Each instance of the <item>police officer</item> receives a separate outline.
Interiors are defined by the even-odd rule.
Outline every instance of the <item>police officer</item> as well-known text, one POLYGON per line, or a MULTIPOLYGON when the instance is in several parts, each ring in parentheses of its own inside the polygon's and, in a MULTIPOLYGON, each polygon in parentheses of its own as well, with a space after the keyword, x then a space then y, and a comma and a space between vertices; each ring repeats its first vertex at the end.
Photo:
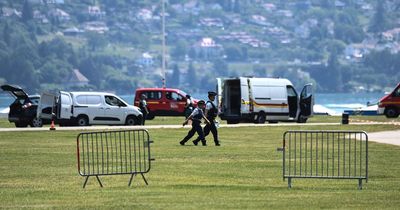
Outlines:
POLYGON ((186 95, 185 111, 185 119, 187 119, 189 117, 193 110, 193 103, 190 95, 186 95))
MULTIPOLYGON (((208 120, 210 123, 205 126, 204 129, 204 135, 206 136, 211 132, 213 136, 215 145, 218 146, 220 146, 220 142, 219 144, 217 129, 215 124, 215 120, 218 115, 218 111, 217 107, 214 103, 215 98, 217 94, 216 92, 210 91, 209 93, 208 91, 208 96, 209 100, 207 101, 205 111, 205 115, 208 120)), ((197 142, 201 139, 197 139, 193 142, 197 142)))
POLYGON ((146 96, 147 95, 142 94, 140 98, 139 107, 141 111, 143 116, 141 117, 143 118, 142 121, 142 125, 145 125, 145 121, 147 117, 147 115, 149 112, 147 107, 146 96))
POLYGON ((198 141, 193 141, 193 142, 196 146, 200 140, 201 141, 203 146, 206 146, 206 143, 203 130, 201 126, 201 120, 204 119, 208 125, 210 123, 203 113, 204 105, 205 107, 205 102, 204 100, 200 100, 197 104, 198 107, 194 109, 190 116, 183 122, 183 126, 187 124, 188 120, 192 120, 192 128, 188 133, 186 137, 181 141, 180 142, 181 145, 185 145, 185 144, 197 131, 198 137, 198 141))

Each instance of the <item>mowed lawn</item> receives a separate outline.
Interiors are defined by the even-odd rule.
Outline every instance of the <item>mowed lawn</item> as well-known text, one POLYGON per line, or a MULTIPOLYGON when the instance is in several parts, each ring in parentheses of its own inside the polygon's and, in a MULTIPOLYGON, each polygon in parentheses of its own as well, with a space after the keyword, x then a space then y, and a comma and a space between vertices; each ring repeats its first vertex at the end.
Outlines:
POLYGON ((338 126, 303 126, 294 124, 290 127, 258 127, 224 128, 219 129, 222 147, 215 147, 209 136, 207 147, 193 146, 189 141, 187 146, 180 146, 178 143, 189 129, 150 129, 149 133, 155 142, 152 146, 152 156, 157 160, 152 163, 151 171, 145 175, 150 185, 146 186, 140 176, 135 179, 131 187, 128 187, 129 175, 100 177, 105 187, 100 187, 95 178, 90 178, 86 189, 81 188, 85 179, 78 175, 76 155, 76 139, 77 131, 62 132, 58 131, 32 132, 0 132, 0 208, 48 208, 83 209, 92 208, 101 209, 120 208, 133 209, 318 209, 322 208, 335 209, 395 209, 400 207, 400 147, 369 142, 369 182, 363 185, 364 190, 357 190, 357 180, 325 180, 309 179, 305 180, 293 179, 293 189, 287 189, 287 181, 282 180, 282 153, 275 150, 282 146, 282 133, 288 129, 329 130, 336 130, 340 129, 374 131, 400 129, 400 126, 384 125, 358 126, 354 125, 338 126))

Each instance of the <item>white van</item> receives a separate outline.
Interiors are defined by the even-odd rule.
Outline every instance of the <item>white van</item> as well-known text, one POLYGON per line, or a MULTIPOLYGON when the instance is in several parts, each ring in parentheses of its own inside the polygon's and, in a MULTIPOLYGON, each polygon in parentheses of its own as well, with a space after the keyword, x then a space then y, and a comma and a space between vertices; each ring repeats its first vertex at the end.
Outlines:
POLYGON ((299 97, 292 83, 288 79, 278 78, 261 78, 240 77, 227 79, 221 78, 217 78, 218 101, 220 110, 220 116, 222 120, 226 120, 229 124, 243 121, 259 123, 265 123, 266 120, 271 123, 281 121, 296 121, 301 123, 305 123, 309 117, 313 116, 313 108, 314 102, 313 95, 312 84, 305 85, 299 97))
POLYGON ((84 126, 98 124, 113 125, 117 124, 134 125, 140 125, 142 121, 142 114, 139 109, 139 108, 128 104, 124 100, 113 94, 101 92, 68 92, 60 91, 57 96, 50 94, 44 93, 39 104, 38 111, 38 115, 43 118, 52 118, 52 113, 56 113, 56 121, 61 125, 73 125, 84 126))

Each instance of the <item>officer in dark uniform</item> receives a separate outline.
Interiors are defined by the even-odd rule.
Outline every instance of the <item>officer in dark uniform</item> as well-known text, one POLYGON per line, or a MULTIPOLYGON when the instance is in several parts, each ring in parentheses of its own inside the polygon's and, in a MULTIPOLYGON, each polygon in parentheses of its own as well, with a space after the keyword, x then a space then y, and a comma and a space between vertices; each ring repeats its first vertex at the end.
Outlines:
MULTIPOLYGON (((204 135, 206 136, 211 132, 213 136, 215 145, 217 146, 221 146, 220 145, 218 138, 218 134, 217 129, 215 124, 215 120, 218 115, 218 110, 217 106, 214 103, 215 98, 217 94, 216 92, 210 91, 209 93, 208 91, 208 96, 209 100, 207 101, 205 111, 205 115, 208 120, 210 123, 205 126, 204 129, 204 135)), ((195 142, 201 141, 199 140, 201 139, 197 139, 193 142, 196 144, 195 142)))
POLYGON ((140 97, 139 107, 142 113, 142 123, 140 124, 145 125, 145 121, 149 112, 147 107, 146 96, 145 94, 142 94, 140 97))
POLYGON ((185 119, 187 119, 189 117, 193 110, 193 102, 190 95, 186 95, 185 112, 184 110, 185 114, 185 119))
MULTIPOLYGON (((202 145, 206 147, 206 143, 202 127, 201 126, 201 120, 204 119, 208 125, 210 123, 203 113, 204 105, 205 107, 205 102, 201 99, 197 104, 197 108, 195 108, 189 117, 183 122, 183 126, 187 124, 188 120, 192 120, 192 128, 188 133, 186 137, 181 141, 180 142, 181 145, 185 145, 186 142, 197 132, 199 136, 196 140, 202 141, 202 145)), ((194 144, 197 145, 198 141, 197 142, 193 141, 194 144)))

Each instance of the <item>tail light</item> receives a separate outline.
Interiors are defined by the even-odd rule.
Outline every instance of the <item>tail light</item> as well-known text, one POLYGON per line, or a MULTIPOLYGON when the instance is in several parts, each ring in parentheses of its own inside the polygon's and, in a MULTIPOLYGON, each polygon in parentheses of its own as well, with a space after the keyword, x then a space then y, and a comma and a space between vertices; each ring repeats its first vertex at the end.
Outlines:
POLYGON ((23 105, 22 108, 25 109, 26 109, 32 106, 32 104, 31 103, 27 103, 23 105))

